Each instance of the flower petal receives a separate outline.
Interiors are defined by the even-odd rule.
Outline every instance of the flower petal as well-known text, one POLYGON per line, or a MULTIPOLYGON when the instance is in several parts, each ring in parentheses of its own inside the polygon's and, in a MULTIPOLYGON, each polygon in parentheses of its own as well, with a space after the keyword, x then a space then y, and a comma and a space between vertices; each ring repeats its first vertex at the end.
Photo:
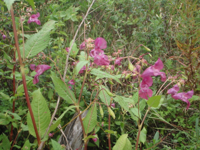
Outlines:
POLYGON ((94 42, 95 46, 95 49, 106 49, 107 47, 107 43, 105 39, 101 37, 99 37, 95 39, 95 44, 94 42))
POLYGON ((30 68, 31 70, 35 70, 36 68, 35 64, 30 64, 30 68))
POLYGON ((179 90, 179 86, 177 84, 175 85, 166 92, 169 94, 173 94, 171 95, 177 94, 177 93, 179 90))

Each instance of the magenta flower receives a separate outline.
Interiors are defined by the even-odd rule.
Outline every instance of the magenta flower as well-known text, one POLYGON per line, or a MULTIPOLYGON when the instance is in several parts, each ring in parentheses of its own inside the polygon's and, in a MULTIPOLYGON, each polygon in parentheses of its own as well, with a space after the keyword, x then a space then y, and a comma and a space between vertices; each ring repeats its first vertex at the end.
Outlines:
POLYGON ((192 98, 193 94, 194 94, 193 89, 192 91, 188 91, 187 93, 184 92, 172 95, 172 99, 173 98, 177 100, 180 99, 178 100, 182 100, 182 101, 187 103, 187 105, 186 109, 187 111, 190 106, 190 103, 188 99, 192 98))
POLYGON ((143 79, 140 85, 141 88, 146 87, 148 87, 152 86, 153 82, 153 81, 152 77, 148 76, 144 78, 143 79))
MULTIPOLYGON (((96 137, 91 139, 94 140, 92 141, 97 142, 98 139, 96 137)), ((97 134, 93 134, 91 135, 95 135, 97 134)))
POLYGON ((121 64, 122 59, 123 58, 119 57, 115 60, 115 63, 113 64, 120 66, 121 64))
POLYGON ((68 84, 75 85, 75 83, 74 79, 73 79, 69 81, 68 84))
POLYGON ((148 86, 141 88, 139 92, 139 96, 144 99, 148 100, 148 97, 152 97, 153 91, 151 89, 150 90, 148 86))
POLYGON ((100 55, 96 55, 94 58, 94 63, 100 66, 105 65, 105 66, 109 65, 110 61, 108 60, 108 56, 104 55, 106 54, 102 54, 100 55))
POLYGON ((36 74, 34 77, 33 82, 33 84, 35 84, 39 82, 39 76, 45 72, 47 70, 51 68, 51 66, 45 65, 38 65, 37 67, 33 64, 31 64, 30 67, 32 70, 35 70, 36 74))
POLYGON ((69 89, 72 89, 71 85, 70 87, 69 85, 69 89))
POLYGON ((112 102, 111 107, 115 108, 115 103, 113 103, 112 102))
POLYGON ((167 92, 167 93, 172 95, 177 94, 178 90, 179 92, 179 87, 176 83, 175 87, 174 85, 173 88, 169 89, 167 92))
POLYGON ((97 50, 102 49, 106 49, 107 47, 107 43, 105 39, 100 37, 96 38, 94 43, 95 45, 95 49, 97 50))
POLYGON ((3 34, 2 36, 4 41, 6 39, 6 35, 3 34))
POLYGON ((65 50, 68 52, 69 52, 69 48, 68 46, 65 50))
POLYGON ((164 66, 160 58, 159 58, 154 65, 153 65, 149 67, 143 72, 141 76, 142 76, 142 78, 149 76, 156 76, 160 75, 161 77, 161 81, 165 82, 164 81, 166 80, 166 76, 164 72, 160 72, 161 68, 162 70, 164 66))
POLYGON ((40 15, 39 11, 37 14, 35 14, 31 15, 31 16, 28 21, 28 23, 34 22, 39 25, 41 25, 40 19, 39 21, 38 18, 40 15))
POLYGON ((86 66, 83 66, 79 72, 79 74, 84 73, 84 70, 86 70, 86 66))
POLYGON ((99 49, 100 50, 92 49, 90 52, 90 56, 92 57, 96 57, 95 56, 100 54, 104 54, 104 51, 99 49))
POLYGON ((80 50, 81 50, 85 49, 86 45, 84 41, 80 46, 80 50))

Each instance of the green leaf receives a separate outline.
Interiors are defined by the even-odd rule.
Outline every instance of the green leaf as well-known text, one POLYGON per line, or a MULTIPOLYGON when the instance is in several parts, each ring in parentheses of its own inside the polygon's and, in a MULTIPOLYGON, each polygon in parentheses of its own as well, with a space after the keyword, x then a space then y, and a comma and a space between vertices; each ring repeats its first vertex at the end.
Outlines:
POLYGON ((118 102, 121 107, 127 111, 129 110, 129 107, 127 102, 125 101, 124 100, 122 96, 117 96, 113 99, 117 102, 118 102))
POLYGON ((142 99, 139 104, 139 109, 141 113, 144 109, 146 105, 146 100, 144 99, 142 99))
POLYGON ((125 146, 123 150, 132 150, 132 146, 131 143, 127 137, 125 146))
MULTIPOLYGON (((40 91, 40 88, 32 93, 33 99, 31 103, 32 110, 34 115, 34 117, 38 131, 40 137, 42 138, 50 122, 50 112, 48 108, 46 101, 42 95, 40 91)), ((27 122, 30 134, 36 137, 35 132, 31 118, 29 111, 27 117, 27 122)))
POLYGON ((141 114, 139 110, 139 117, 138 114, 138 108, 135 107, 130 109, 131 111, 136 117, 141 119, 141 114))
POLYGON ((10 142, 7 136, 3 133, 3 134, 0 135, 0 141, 1 141, 0 145, 0 149, 5 150, 9 150, 11 147, 10 142))
POLYGON ((67 109, 62 113, 58 119, 62 119, 66 113, 70 110, 72 110, 77 107, 79 106, 70 106, 65 108, 67 109))
POLYGON ((153 139, 154 139, 156 143, 159 139, 159 134, 158 130, 155 134, 153 139))
POLYGON ((5 2, 8 9, 8 11, 10 11, 11 7, 15 0, 6 0, 3 2, 5 2))
MULTIPOLYGON (((32 36, 28 39, 27 40, 25 44, 25 58, 29 58, 34 56, 38 54, 40 52, 44 50, 49 43, 50 39, 50 32, 54 27, 55 21, 51 20, 49 21, 43 25, 43 28, 37 33, 32 36)), ((20 50, 23 55, 23 48, 20 49, 20 50)))
POLYGON ((90 133, 94 128, 96 126, 97 122, 97 110, 96 103, 94 103, 87 113, 86 117, 83 119, 83 123, 85 131, 86 134, 90 133))
POLYGON ((113 150, 124 150, 125 144, 126 146, 126 142, 128 135, 129 134, 124 134, 122 135, 121 135, 119 139, 117 141, 114 147, 113 146, 113 150))
POLYGON ((19 120, 21 120, 21 118, 17 113, 13 113, 9 111, 6 111, 7 113, 13 115, 14 119, 19 120))
POLYGON ((10 98, 10 97, 2 92, 0 92, 0 94, 1 98, 0 96, 1 100, 2 98, 6 100, 9 100, 10 98))
POLYGON ((79 57, 79 61, 86 61, 87 57, 87 56, 86 52, 82 51, 81 51, 79 56, 77 57, 79 57))
POLYGON ((31 6, 33 9, 34 11, 35 9, 34 0, 27 0, 27 1, 31 6))
POLYGON ((61 119, 57 119, 51 126, 48 133, 49 133, 56 129, 60 123, 61 121, 61 119))
MULTIPOLYGON (((146 140, 147 129, 146 131, 145 127, 141 130, 140 135, 139 141, 143 143, 144 144, 146 140)), ((138 136, 138 133, 137 134, 138 136)))
POLYGON ((158 107, 160 103, 161 95, 157 95, 159 96, 154 96, 149 98, 147 102, 148 106, 154 108, 158 107))
POLYGON ((132 98, 134 102, 135 105, 138 101, 138 99, 139 95, 137 91, 136 94, 135 92, 132 98))
MULTIPOLYGON (((99 96, 102 102, 105 103, 106 105, 110 105, 110 99, 112 98, 108 95, 108 93, 106 92, 106 90, 102 89, 104 87, 100 86, 100 89, 101 91, 99 92, 99 96)), ((105 88, 105 87, 104 88, 105 88)))
POLYGON ((75 96, 73 92, 70 90, 68 86, 66 86, 62 80, 58 78, 54 72, 51 72, 51 77, 53 81, 55 88, 55 89, 59 96, 60 96, 64 99, 70 104, 72 104, 76 102, 75 96))
POLYGON ((62 147, 61 146, 58 142, 57 142, 52 139, 51 138, 52 145, 54 150, 64 150, 66 148, 62 147))
MULTIPOLYGON (((70 56, 71 56, 75 58, 77 54, 79 51, 78 47, 77 49, 77 45, 74 41, 74 43, 70 52, 70 56)), ((71 47, 73 40, 70 42, 70 47, 71 47)))
POLYGON ((115 80, 119 83, 121 84, 120 80, 115 76, 112 75, 106 72, 104 72, 99 69, 92 69, 91 71, 91 75, 92 74, 98 77, 99 78, 110 78, 115 80))
POLYGON ((87 63, 88 65, 89 61, 79 61, 76 66, 74 70, 76 76, 78 74, 82 67, 84 67, 87 63))
POLYGON ((29 141, 28 138, 22 148, 22 150, 30 150, 31 146, 29 141))

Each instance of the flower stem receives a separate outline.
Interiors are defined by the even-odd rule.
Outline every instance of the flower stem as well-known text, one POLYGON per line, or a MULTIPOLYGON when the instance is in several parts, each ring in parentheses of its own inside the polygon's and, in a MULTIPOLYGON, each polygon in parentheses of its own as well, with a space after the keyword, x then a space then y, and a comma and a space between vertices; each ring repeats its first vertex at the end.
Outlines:
POLYGON ((41 141, 38 133, 34 117, 31 106, 28 93, 25 74, 24 64, 23 64, 19 48, 19 47, 17 34, 15 21, 14 14, 12 6, 10 12, 11 14, 13 27, 13 31, 14 35, 16 48, 18 53, 18 56, 20 64, 21 71, 23 84, 24 88, 25 95, 27 103, 28 108, 29 110, 33 125, 36 135, 38 143, 38 145, 39 145, 41 141))

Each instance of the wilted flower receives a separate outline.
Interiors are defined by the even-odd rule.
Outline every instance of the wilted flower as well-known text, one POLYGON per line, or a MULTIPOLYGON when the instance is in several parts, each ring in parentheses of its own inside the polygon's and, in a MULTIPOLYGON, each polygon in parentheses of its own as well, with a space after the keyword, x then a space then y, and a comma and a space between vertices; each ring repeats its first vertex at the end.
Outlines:
POLYGON ((175 87, 174 85, 173 88, 169 89, 167 92, 167 93, 172 95, 177 94, 178 90, 179 92, 179 87, 176 83, 175 87))
POLYGON ((90 55, 91 57, 95 57, 95 56, 100 54, 104 54, 104 51, 99 49, 99 50, 94 49, 90 51, 90 55))
POLYGON ((39 11, 37 14, 35 14, 31 15, 31 16, 28 21, 28 23, 34 22, 39 25, 41 25, 40 19, 39 21, 38 18, 40 15, 39 11))
POLYGON ((121 64, 122 59, 123 58, 119 57, 115 60, 115 65, 116 65, 120 66, 121 64))
POLYGON ((86 43, 84 41, 80 46, 80 50, 81 50, 85 49, 86 45, 86 43))
POLYGON ((69 81, 68 84, 75 85, 75 83, 74 79, 73 79, 69 81))
POLYGON ((45 72, 47 70, 51 68, 51 66, 45 65, 38 65, 37 67, 33 64, 30 65, 31 70, 35 70, 36 74, 34 77, 33 82, 33 84, 35 84, 39 82, 39 76, 45 72))

